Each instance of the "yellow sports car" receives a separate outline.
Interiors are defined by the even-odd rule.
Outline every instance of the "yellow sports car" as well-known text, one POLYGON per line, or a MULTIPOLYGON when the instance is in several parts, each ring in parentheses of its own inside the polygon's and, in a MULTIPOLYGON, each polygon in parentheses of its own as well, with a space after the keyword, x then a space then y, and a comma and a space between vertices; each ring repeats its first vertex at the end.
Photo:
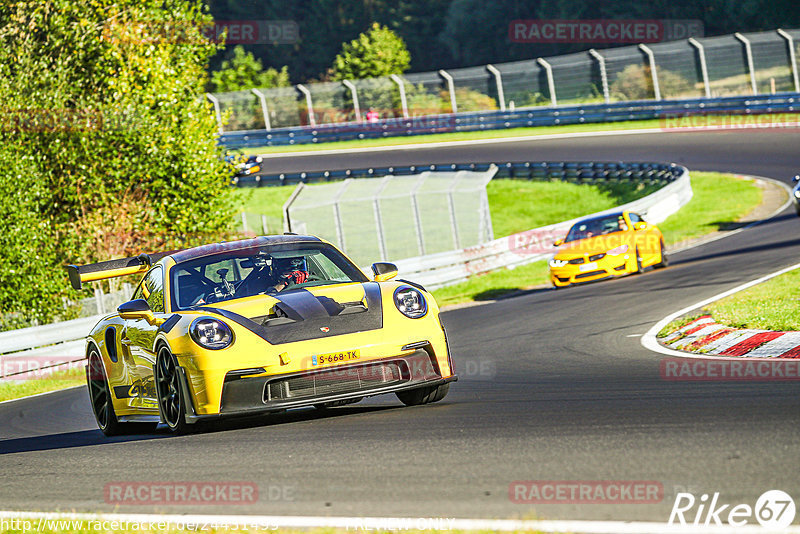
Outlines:
POLYGON ((583 219, 573 225, 565 238, 557 240, 554 245, 563 248, 549 262, 551 283, 557 288, 579 283, 590 282, 627 274, 638 273, 648 267, 664 267, 668 265, 668 259, 665 250, 663 236, 656 226, 648 223, 639 215, 630 211, 624 211, 583 219))
POLYGON ((176 434, 188 430, 193 423, 229 416, 268 413, 303 406, 327 407, 357 402, 364 397, 392 392, 407 406, 439 401, 448 393, 449 383, 456 380, 437 304, 431 295, 413 281, 393 280, 398 270, 390 263, 373 263, 371 280, 335 247, 315 237, 283 235, 220 243, 169 253, 68 267, 72 286, 79 289, 84 282, 137 273, 144 275, 131 300, 121 305, 116 313, 103 318, 87 337, 87 379, 92 407, 100 428, 106 435, 153 430, 160 421, 176 434))

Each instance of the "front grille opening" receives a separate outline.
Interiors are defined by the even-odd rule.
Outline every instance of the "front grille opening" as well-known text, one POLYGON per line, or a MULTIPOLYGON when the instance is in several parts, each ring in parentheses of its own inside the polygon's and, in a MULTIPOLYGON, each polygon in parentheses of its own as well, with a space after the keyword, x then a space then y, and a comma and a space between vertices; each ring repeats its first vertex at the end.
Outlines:
POLYGON ((406 362, 399 360, 366 365, 327 369, 322 371, 303 374, 268 382, 265 386, 263 398, 263 402, 283 400, 293 400, 354 392, 398 384, 410 380, 411 376, 406 362))
POLYGON ((568 261, 569 264, 583 264, 584 262, 584 258, 580 257, 576 258, 574 258, 568 261))
POLYGON ((603 253, 598 253, 600 254, 596 254, 589 257, 589 261, 594 262, 592 261, 597 261, 603 258, 607 254, 603 253))
POLYGON ((593 271, 589 272, 581 273, 575 276, 575 279, 579 279, 591 277, 596 276, 602 274, 607 274, 606 271, 599 270, 597 271, 593 271))

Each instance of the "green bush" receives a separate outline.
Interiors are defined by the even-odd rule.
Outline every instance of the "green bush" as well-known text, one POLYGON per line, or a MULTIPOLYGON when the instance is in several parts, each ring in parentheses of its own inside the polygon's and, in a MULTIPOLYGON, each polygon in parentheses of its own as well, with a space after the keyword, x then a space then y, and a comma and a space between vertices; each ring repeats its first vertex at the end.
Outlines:
POLYGON ((5 192, 0 197, 0 234, 4 236, 6 265, 0 272, 0 315, 18 314, 15 324, 50 320, 59 313, 57 301, 70 294, 63 264, 90 262, 201 243, 225 234, 231 220, 229 172, 215 143, 215 117, 202 97, 207 79, 207 61, 218 47, 202 37, 201 26, 212 22, 201 3, 186 0, 100 0, 86 4, 63 0, 22 0, 0 4, 0 98, 6 111, 0 133, 0 164, 5 192))
MULTIPOLYGON (((617 77, 610 87, 609 91, 612 99, 619 100, 640 100, 651 99, 655 97, 651 71, 649 65, 628 65, 617 77)), ((657 72, 660 91, 664 97, 676 97, 693 92, 693 88, 689 81, 679 74, 668 70, 658 68, 657 72)))

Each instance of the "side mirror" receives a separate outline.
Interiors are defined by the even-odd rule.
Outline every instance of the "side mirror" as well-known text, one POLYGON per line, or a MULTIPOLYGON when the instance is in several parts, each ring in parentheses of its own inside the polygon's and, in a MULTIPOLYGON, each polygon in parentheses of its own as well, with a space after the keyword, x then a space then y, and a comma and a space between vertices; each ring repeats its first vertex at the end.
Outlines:
POLYGON ((638 222, 634 224, 634 230, 642 230, 646 229, 647 225, 645 222, 638 222))
POLYGON ((158 324, 160 322, 155 317, 146 300, 142 299, 134 299, 120 305, 117 309, 120 318, 127 320, 134 320, 143 319, 147 322, 152 325, 158 324))
POLYGON ((395 264, 383 262, 376 263, 373 263, 372 268, 374 275, 374 281, 379 282, 387 281, 397 276, 398 272, 397 266, 395 264))
POLYGON ((554 241, 553 244, 554 247, 558 247, 564 244, 565 241, 564 238, 559 238, 554 241))

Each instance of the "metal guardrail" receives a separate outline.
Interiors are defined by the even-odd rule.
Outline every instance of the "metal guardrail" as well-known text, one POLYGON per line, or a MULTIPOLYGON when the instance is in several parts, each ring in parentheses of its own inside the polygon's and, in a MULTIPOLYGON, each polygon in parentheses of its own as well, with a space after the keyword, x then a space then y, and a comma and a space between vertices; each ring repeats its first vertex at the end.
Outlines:
POLYGON ((417 165, 303 172, 241 177, 234 180, 234 184, 240 187, 260 187, 338 181, 350 178, 373 178, 391 175, 411 175, 426 171, 441 172, 467 171, 484 172, 494 165, 499 169, 494 178, 511 178, 538 181, 564 181, 569 183, 595 185, 602 183, 612 184, 627 181, 645 181, 650 184, 665 184, 675 180, 679 167, 673 164, 641 162, 529 162, 494 162, 417 165))
MULTIPOLYGON (((508 236, 482 245, 439 254, 397 261, 399 276, 423 284, 430 290, 464 281, 470 277, 503 268, 512 268, 547 258, 554 254, 553 241, 564 236, 575 222, 590 215, 508 236)), ((674 179, 657 191, 647 196, 627 204, 592 214, 599 215, 627 209, 640 213, 649 222, 656 224, 664 220, 692 199, 692 191, 688 169, 670 164, 674 179)))
MULTIPOLYGON (((663 185, 658 191, 626 205, 608 210, 631 209, 639 211, 653 223, 660 222, 688 201, 692 195, 688 172, 685 168, 674 164, 656 163, 589 162, 510 162, 499 165, 498 176, 537 180, 561 180, 577 183, 620 183, 624 181, 639 182, 663 185)), ((565 233, 576 219, 495 240, 485 244, 460 250, 396 261, 401 276, 424 284, 432 289, 464 280, 470 276, 501 268, 511 268, 544 258, 552 254, 552 241, 565 233)), ((85 335, 103 315, 98 315, 70 321, 4 332, 0 332, 0 377, 12 375, 25 368, 38 371, 54 364, 64 365, 84 359, 85 335)), ((492 163, 412 166, 394 170, 410 174, 424 170, 487 170, 492 163)), ((382 169, 364 169, 335 172, 305 177, 311 181, 340 179, 339 172, 349 177, 381 176, 382 169)))
POLYGON ((636 120, 663 119, 665 129, 670 129, 671 122, 678 118, 696 115, 787 113, 800 113, 800 93, 782 93, 773 95, 741 96, 718 98, 700 98, 679 100, 643 101, 533 108, 505 111, 473 112, 428 116, 411 119, 399 118, 385 119, 371 123, 332 124, 310 127, 277 128, 270 131, 254 130, 224 133, 219 136, 219 143, 230 148, 269 146, 280 146, 427 134, 506 129, 524 127, 616 122, 636 120))

